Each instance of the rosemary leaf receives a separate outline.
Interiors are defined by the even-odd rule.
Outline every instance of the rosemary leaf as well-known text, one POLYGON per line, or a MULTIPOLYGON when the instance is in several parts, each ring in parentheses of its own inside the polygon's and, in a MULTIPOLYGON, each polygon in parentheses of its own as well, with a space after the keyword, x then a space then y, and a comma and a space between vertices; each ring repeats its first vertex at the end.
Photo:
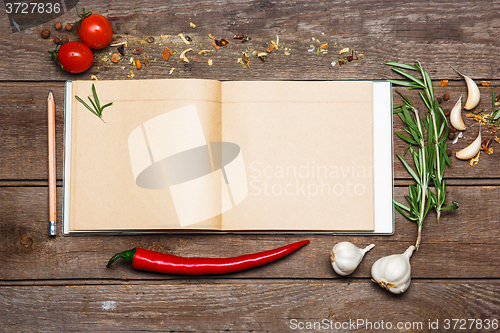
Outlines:
POLYGON ((397 67, 410 70, 416 71, 420 70, 417 67, 403 63, 395 62, 386 62, 385 64, 389 66, 397 67))
POLYGON ((92 84, 92 99, 89 95, 88 98, 92 106, 90 106, 85 102, 78 96, 75 95, 75 99, 81 103, 90 111, 95 115, 98 117, 105 123, 105 121, 102 115, 103 109, 110 106, 114 103, 112 102, 108 103, 103 106, 100 105, 100 102, 94 84, 92 84))
POLYGON ((96 112, 96 111, 83 101, 80 97, 76 96, 74 97, 81 103, 94 114, 97 116, 99 116, 96 112))

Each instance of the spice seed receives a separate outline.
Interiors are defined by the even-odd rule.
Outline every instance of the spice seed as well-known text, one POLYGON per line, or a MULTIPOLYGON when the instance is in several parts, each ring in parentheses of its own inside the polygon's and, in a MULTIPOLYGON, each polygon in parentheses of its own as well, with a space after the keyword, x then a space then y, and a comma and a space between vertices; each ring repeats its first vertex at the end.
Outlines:
POLYGON ((444 102, 445 101, 449 100, 450 97, 448 93, 445 93, 442 98, 443 98, 444 102))
POLYGON ((56 22, 54 26, 56 30, 60 30, 62 29, 62 25, 61 22, 56 22))
POLYGON ((47 29, 43 29, 41 33, 41 37, 45 39, 47 39, 50 35, 50 31, 47 29))
POLYGON ((60 38, 58 37, 54 37, 54 39, 53 40, 55 44, 60 44, 61 42, 60 38))
POLYGON ((72 31, 73 27, 73 25, 72 25, 68 23, 67 25, 66 23, 65 29, 68 31, 72 31))

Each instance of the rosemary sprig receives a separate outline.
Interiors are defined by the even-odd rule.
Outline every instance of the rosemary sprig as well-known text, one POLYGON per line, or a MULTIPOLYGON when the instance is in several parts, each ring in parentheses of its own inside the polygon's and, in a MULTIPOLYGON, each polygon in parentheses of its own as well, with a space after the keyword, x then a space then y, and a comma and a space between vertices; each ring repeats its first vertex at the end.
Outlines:
POLYGON ((102 116, 102 111, 103 113, 104 108, 111 106, 114 102, 111 102, 102 106, 100 104, 96 90, 94 84, 92 84, 92 88, 93 100, 89 95, 88 98, 89 100, 92 106, 93 107, 90 106, 85 102, 78 96, 75 95, 75 98, 81 103, 90 111, 97 116, 105 123, 105 121, 102 116))
POLYGON ((419 248, 421 241, 421 234, 423 223, 430 209, 435 208, 438 222, 442 211, 458 209, 458 205, 454 200, 451 206, 444 206, 446 201, 446 186, 444 178, 445 167, 451 163, 446 152, 446 139, 448 135, 448 127, 446 118, 435 97, 430 76, 428 72, 424 70, 419 62, 413 65, 395 62, 389 62, 385 64, 391 66, 393 71, 403 76, 407 80, 387 80, 393 84, 406 87, 411 90, 420 89, 419 94, 427 109, 426 115, 421 119, 418 111, 406 96, 399 92, 404 104, 394 106, 394 111, 400 118, 406 127, 404 130, 409 136, 396 132, 396 135, 409 144, 407 149, 413 157, 415 170, 399 155, 397 155, 405 168, 417 183, 409 186, 409 195, 405 196, 410 205, 408 206, 395 201, 395 208, 404 216, 410 220, 416 222, 418 227, 418 233, 415 247, 419 248), (403 69, 420 73, 419 78, 404 71, 403 69), (431 179, 434 186, 434 192, 429 187, 431 179))

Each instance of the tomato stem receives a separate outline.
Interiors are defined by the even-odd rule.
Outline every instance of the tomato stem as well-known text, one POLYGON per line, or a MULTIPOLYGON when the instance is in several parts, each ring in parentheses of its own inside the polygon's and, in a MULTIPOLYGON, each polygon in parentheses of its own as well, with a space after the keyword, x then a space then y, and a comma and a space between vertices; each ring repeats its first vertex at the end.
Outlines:
POLYGON ((75 22, 72 23, 68 23, 72 25, 76 24, 80 25, 83 20, 92 14, 92 11, 86 12, 84 7, 83 10, 82 14, 80 14, 78 13, 78 9, 76 6, 77 15, 81 19, 75 22))
POLYGON ((57 65, 61 67, 61 68, 64 73, 64 68, 63 66, 58 59, 58 54, 60 46, 61 45, 57 45, 55 50, 53 51, 48 51, 49 55, 50 53, 53 60, 57 65))

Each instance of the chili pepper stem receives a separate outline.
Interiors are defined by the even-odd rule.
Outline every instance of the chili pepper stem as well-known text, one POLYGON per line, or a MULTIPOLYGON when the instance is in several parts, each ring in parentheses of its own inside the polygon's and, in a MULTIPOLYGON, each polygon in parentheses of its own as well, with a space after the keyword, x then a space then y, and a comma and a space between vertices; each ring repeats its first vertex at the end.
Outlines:
POLYGON ((136 252, 136 248, 128 250, 119 253, 115 255, 111 258, 106 266, 106 268, 109 268, 117 259, 121 258, 124 259, 130 266, 132 263, 136 252))

